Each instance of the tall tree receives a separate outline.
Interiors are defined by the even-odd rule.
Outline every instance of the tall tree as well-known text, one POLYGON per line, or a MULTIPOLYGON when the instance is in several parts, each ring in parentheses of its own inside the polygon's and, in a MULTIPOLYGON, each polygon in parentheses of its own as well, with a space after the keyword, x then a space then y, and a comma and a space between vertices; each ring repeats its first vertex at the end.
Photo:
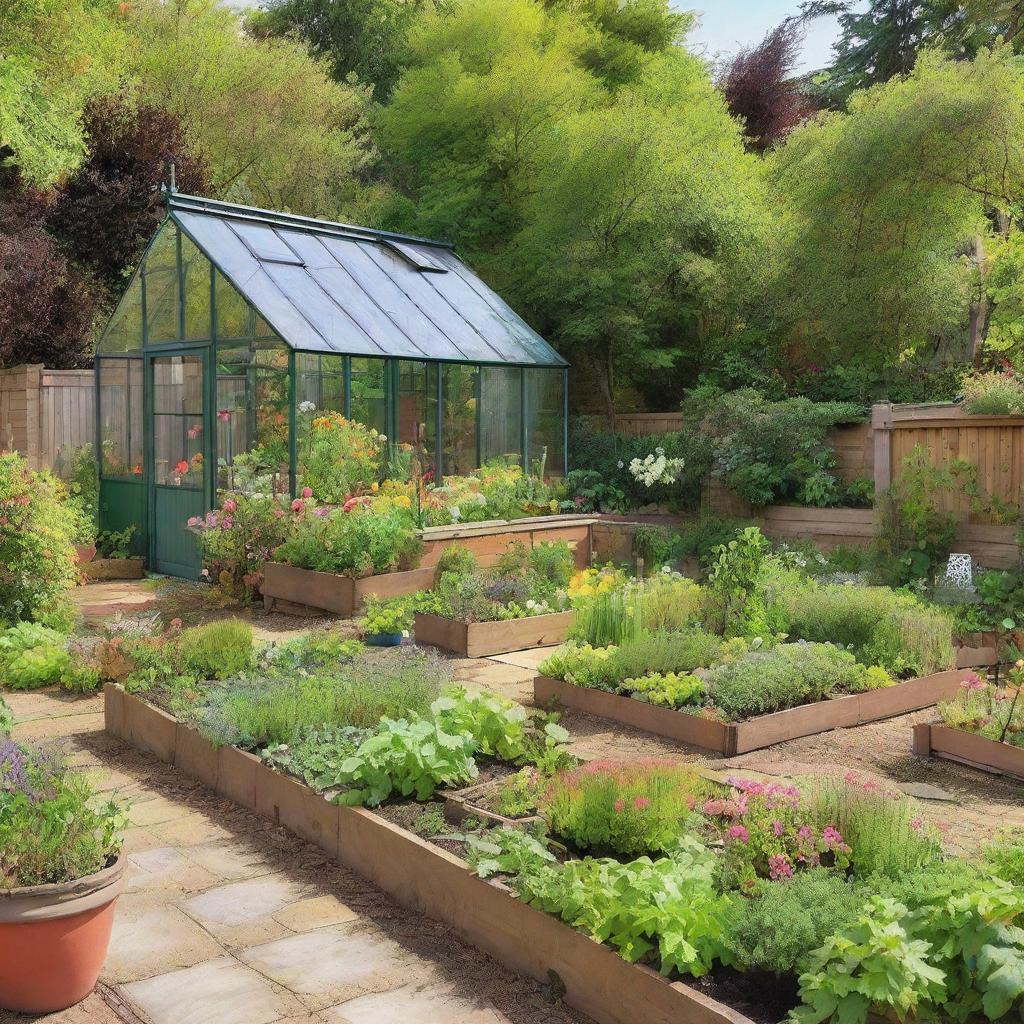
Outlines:
POLYGON ((0 161, 16 165, 26 180, 45 187, 75 167, 85 152, 82 124, 83 109, 90 96, 117 88, 121 66, 121 41, 113 13, 116 6, 109 0, 27 0, 0 3, 0 161))
POLYGON ((744 152, 742 138, 703 62, 677 45, 674 27, 656 44, 628 17, 633 9, 646 27, 660 11, 665 26, 680 26, 667 3, 539 2, 532 0, 460 0, 446 17, 424 12, 410 34, 410 64, 379 118, 379 136, 385 159, 404 195, 390 212, 394 224, 454 239, 538 329, 580 363, 595 368, 606 408, 612 408, 620 382, 653 392, 670 389, 679 367, 691 358, 717 317, 725 314, 733 281, 755 279, 754 264, 742 262, 752 233, 765 223, 757 161, 744 152))
POLYGON ((125 272, 137 262, 144 245, 166 212, 157 186, 167 180, 168 165, 174 161, 178 186, 182 191, 205 195, 209 190, 209 173, 205 161, 189 153, 178 118, 166 111, 148 106, 134 107, 122 97, 103 97, 90 102, 83 121, 89 148, 86 157, 69 179, 57 190, 55 201, 46 217, 46 225, 76 262, 88 267, 99 283, 112 294, 123 284, 125 272))
POLYGON ((332 81, 325 64, 313 59, 302 44, 288 39, 255 39, 244 34, 239 14, 213 0, 135 0, 128 17, 130 70, 136 78, 138 102, 169 111, 182 125, 187 149, 208 162, 213 191, 221 197, 298 212, 356 219, 361 214, 364 197, 361 181, 373 154, 364 115, 367 97, 361 90, 332 81))
POLYGON ((830 113, 796 130, 770 160, 785 215, 784 260, 776 289, 787 307, 792 340, 814 343, 820 362, 831 355, 888 365, 909 353, 945 348, 971 358, 983 342, 990 309, 985 309, 984 240, 1010 231, 1024 184, 1024 76, 1007 48, 981 52, 973 62, 951 60, 933 51, 923 51, 910 75, 853 95, 848 114, 830 113))
POLYGON ((388 96, 400 72, 406 34, 412 20, 423 5, 435 0, 264 0, 263 8, 252 13, 247 22, 248 30, 259 37, 297 37, 306 42, 315 55, 327 61, 334 79, 343 83, 353 76, 359 81, 373 86, 375 98, 381 101, 388 96))
POLYGON ((806 94, 803 84, 794 74, 804 35, 799 19, 789 18, 769 32, 758 45, 741 50, 721 72, 719 83, 732 114, 744 122, 750 148, 762 153, 781 142, 793 128, 813 112, 814 105, 806 94))

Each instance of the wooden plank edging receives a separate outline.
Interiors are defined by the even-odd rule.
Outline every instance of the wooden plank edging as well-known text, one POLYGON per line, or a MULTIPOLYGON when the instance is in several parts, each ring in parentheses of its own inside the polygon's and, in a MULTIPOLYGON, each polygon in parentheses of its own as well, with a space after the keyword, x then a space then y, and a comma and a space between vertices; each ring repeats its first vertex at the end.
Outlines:
POLYGON ((553 972, 565 987, 565 1001, 604 1024, 753 1024, 746 1016, 679 982, 671 982, 644 965, 627 963, 609 947, 515 898, 506 885, 477 878, 463 861, 365 809, 333 805, 299 781, 274 771, 254 756, 232 747, 214 748, 208 740, 151 705, 110 683, 104 687, 106 732, 152 754, 246 808, 292 830, 320 847, 326 854, 380 887, 401 905, 451 926, 460 936, 511 969, 549 985, 553 972))
POLYGON ((993 774, 1006 776, 1024 782, 1024 749, 961 730, 938 724, 923 723, 914 727, 913 738, 913 753, 921 757, 933 756, 958 762, 993 774))
POLYGON ((798 738, 884 719, 927 707, 956 695, 960 682, 967 673, 958 669, 920 677, 880 689, 818 702, 735 723, 717 722, 622 695, 580 686, 547 676, 536 676, 534 682, 534 701, 542 708, 554 703, 629 725, 678 741, 732 756, 798 738))
POLYGON ((553 645, 563 641, 575 618, 575 612, 571 610, 517 619, 468 623, 438 615, 426 613, 416 613, 414 619, 414 632, 416 643, 434 646, 468 657, 481 657, 553 645))

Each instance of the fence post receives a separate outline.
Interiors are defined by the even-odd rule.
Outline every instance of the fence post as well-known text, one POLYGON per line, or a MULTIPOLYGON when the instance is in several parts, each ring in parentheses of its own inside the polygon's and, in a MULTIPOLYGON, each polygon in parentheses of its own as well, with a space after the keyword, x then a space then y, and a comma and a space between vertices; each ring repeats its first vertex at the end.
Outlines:
POLYGON ((25 427, 25 456, 31 469, 40 469, 42 406, 42 376, 45 367, 41 364, 32 364, 25 367, 26 422, 25 427))
POLYGON ((883 493, 888 489, 892 481, 891 452, 892 408, 892 403, 878 403, 872 406, 871 423, 873 435, 874 459, 874 485, 876 495, 883 493))

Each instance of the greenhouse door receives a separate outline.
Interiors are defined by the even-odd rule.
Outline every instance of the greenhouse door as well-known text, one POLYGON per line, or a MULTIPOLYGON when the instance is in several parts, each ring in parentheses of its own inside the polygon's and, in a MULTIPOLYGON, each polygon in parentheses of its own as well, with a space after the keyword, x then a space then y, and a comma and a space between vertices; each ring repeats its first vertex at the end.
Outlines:
POLYGON ((201 563, 196 536, 186 527, 189 517, 205 515, 212 504, 210 468, 214 458, 210 387, 211 348, 191 346, 187 351, 154 353, 146 357, 147 408, 149 424, 147 452, 147 477, 149 484, 149 565, 157 572, 192 579, 198 578, 201 563))

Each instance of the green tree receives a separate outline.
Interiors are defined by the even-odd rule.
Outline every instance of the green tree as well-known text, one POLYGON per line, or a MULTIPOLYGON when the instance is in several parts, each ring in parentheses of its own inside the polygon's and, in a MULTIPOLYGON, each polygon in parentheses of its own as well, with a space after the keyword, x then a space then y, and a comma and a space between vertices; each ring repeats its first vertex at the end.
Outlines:
POLYGON ((396 225, 453 239, 528 319, 586 371, 593 368, 607 408, 613 406, 618 377, 653 391, 671 387, 673 372, 692 355, 717 318, 724 315, 752 230, 764 220, 757 159, 744 153, 741 132, 712 84, 705 64, 675 44, 687 22, 660 0, 620 4, 594 0, 460 0, 447 15, 424 11, 409 32, 410 64, 377 121, 385 162, 400 192, 385 214, 396 225))
POLYGON ((244 34, 238 14, 212 0, 140 0, 131 7, 129 58, 140 102, 172 112, 181 123, 188 148, 206 160, 216 196, 313 215, 358 217, 365 197, 359 181, 373 155, 364 113, 367 96, 358 89, 332 81, 324 64, 313 59, 300 43, 284 39, 255 39, 244 34))
POLYGON ((104 0, 20 0, 0 3, 0 161, 16 164, 25 180, 38 186, 47 186, 76 166, 85 152, 82 117, 86 102, 93 96, 118 88, 120 68, 120 36, 112 5, 104 0))
POLYGON ((1024 175, 1024 78, 1006 48, 981 52, 973 62, 955 61, 929 50, 921 53, 912 74, 851 96, 849 114, 830 113, 796 130, 769 161, 783 214, 782 261, 775 290, 790 330, 789 342, 813 348, 818 358, 836 355, 884 365, 914 353, 976 356, 985 332, 984 239, 1010 230, 1024 175))
POLYGON ((329 62, 333 77, 341 83, 353 76, 373 86, 376 99, 383 100, 389 94, 399 74, 405 39, 411 21, 428 0, 347 0, 343 4, 332 0, 265 0, 264 8, 251 14, 247 24, 249 31, 258 36, 296 36, 306 42, 313 53, 329 62))

